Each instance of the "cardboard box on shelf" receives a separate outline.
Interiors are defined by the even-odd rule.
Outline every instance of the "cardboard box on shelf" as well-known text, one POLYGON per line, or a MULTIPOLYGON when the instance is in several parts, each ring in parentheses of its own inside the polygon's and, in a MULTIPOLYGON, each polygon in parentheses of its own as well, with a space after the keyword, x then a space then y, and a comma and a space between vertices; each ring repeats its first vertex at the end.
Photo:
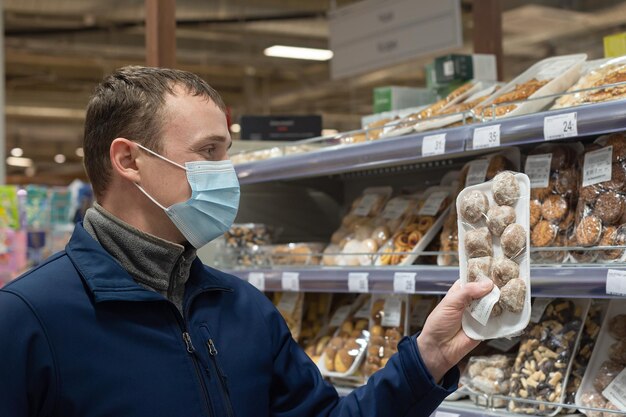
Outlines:
POLYGON ((442 84, 462 80, 497 81, 497 68, 495 55, 489 54, 474 54, 470 55, 454 54, 437 57, 434 62, 434 73, 436 84, 442 84))

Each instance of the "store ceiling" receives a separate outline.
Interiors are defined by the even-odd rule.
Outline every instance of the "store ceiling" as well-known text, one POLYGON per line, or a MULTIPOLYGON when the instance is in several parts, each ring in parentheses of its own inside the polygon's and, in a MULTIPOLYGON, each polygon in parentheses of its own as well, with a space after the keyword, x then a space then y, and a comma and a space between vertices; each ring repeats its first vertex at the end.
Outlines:
MULTIPOLYGON (((36 161, 35 177, 25 177, 23 168, 7 167, 8 181, 27 182, 65 183, 82 174, 81 158, 74 152, 80 146, 85 105, 94 86, 105 74, 123 65, 144 63, 144 0, 4 0, 6 81, 7 152, 14 147, 24 148, 24 155, 36 161), (66 154, 67 160, 62 164, 54 163, 53 156, 58 153, 66 154)), ((423 66, 433 55, 347 80, 330 81, 328 63, 263 57, 263 49, 274 44, 326 48, 328 44, 328 25, 326 14, 333 5, 341 6, 355 1, 281 0, 177 0, 177 58, 179 67, 199 74, 220 91, 236 119, 240 114, 319 113, 324 115, 324 127, 345 130, 358 127, 361 115, 371 113, 371 92, 373 87, 385 85, 423 86, 423 66)), ((527 1, 503 0, 504 80, 509 79, 542 57, 575 52, 586 52, 592 59, 602 56, 602 35, 626 30, 626 1, 596 0, 527 1)), ((463 0, 463 16, 465 45, 462 51, 471 52, 472 26, 471 12, 474 1, 463 0)))

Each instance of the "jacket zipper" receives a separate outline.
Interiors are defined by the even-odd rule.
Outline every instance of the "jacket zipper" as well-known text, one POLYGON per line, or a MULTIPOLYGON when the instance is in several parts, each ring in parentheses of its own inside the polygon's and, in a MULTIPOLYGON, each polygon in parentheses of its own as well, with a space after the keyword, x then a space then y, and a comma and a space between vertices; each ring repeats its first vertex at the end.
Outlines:
POLYGON ((212 339, 210 337, 207 341, 207 346, 210 357, 212 361, 221 383, 222 393, 224 400, 225 405, 227 409, 227 413, 229 417, 234 417, 234 413, 232 409, 232 405, 230 400, 230 396, 228 386, 224 375, 222 371, 217 362, 217 357, 218 351, 212 339))
POLYGON ((212 417, 211 404, 210 399, 207 392, 207 388, 201 373, 200 365, 198 364, 198 360, 196 356, 196 351, 193 345, 190 334, 188 332, 184 324, 184 318, 182 323, 178 311, 172 311, 177 321, 182 332, 182 337, 185 344, 187 353, 190 355, 195 368, 196 374, 201 386, 201 390, 204 398, 204 402, 208 416, 212 417))

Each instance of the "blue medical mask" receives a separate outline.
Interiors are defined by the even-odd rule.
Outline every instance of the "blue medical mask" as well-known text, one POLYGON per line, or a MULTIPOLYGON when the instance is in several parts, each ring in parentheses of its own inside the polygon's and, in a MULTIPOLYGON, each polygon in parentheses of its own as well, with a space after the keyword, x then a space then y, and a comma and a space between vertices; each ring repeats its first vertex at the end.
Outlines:
POLYGON ((238 210, 240 195, 240 189, 238 179, 232 163, 228 160, 222 161, 201 161, 187 162, 183 166, 137 143, 136 145, 155 156, 180 168, 185 170, 192 192, 190 199, 166 208, 148 194, 139 184, 135 184, 142 192, 158 206, 163 209, 190 244, 197 248, 201 247, 225 233, 232 225, 238 210))

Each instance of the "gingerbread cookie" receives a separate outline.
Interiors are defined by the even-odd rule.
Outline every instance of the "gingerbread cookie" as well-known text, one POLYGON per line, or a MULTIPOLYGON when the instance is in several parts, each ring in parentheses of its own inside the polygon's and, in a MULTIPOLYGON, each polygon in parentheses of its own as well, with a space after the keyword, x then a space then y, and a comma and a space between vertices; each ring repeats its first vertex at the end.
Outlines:
POLYGON ((465 241, 466 254, 468 258, 475 258, 493 256, 493 251, 492 238, 487 227, 483 227, 466 232, 465 241))
POLYGON ((531 242, 532 246, 539 247, 546 247, 551 245, 554 241, 558 232, 557 227, 553 224, 545 220, 541 220, 543 221, 538 222, 532 230, 531 235, 531 242))
POLYGON ((500 237, 506 227, 516 221, 516 215, 515 211, 512 207, 508 206, 501 206, 495 205, 491 207, 487 213, 487 226, 490 232, 495 236, 500 237))
POLYGON ((622 163, 613 163, 611 173, 611 180, 600 183, 603 187, 609 190, 616 191, 624 191, 626 188, 626 170, 622 163))
POLYGON ((505 257, 498 257, 492 262, 491 267, 491 279, 498 287, 502 287, 508 283, 511 279, 519 278, 519 273, 520 269, 517 263, 505 257))
POLYGON ((529 204, 530 210, 530 226, 531 228, 535 226, 541 219, 541 215, 542 203, 538 200, 532 199, 529 204))
POLYGON ((602 223, 598 216, 590 215, 585 217, 580 221, 576 227, 576 240, 580 246, 592 246, 596 244, 599 240, 602 232, 602 223))
POLYGON ((526 284, 522 278, 516 278, 508 282, 501 290, 500 299, 499 304, 506 310, 516 313, 521 313, 525 304, 526 294, 526 284))
POLYGON ((555 174, 555 180, 554 189, 557 194, 564 196, 575 195, 577 190, 579 177, 578 172, 575 168, 567 168, 561 170, 555 174))
POLYGON ((621 218, 624 212, 625 204, 624 197, 621 195, 614 192, 604 192, 599 195, 595 204, 593 212, 605 224, 609 225, 616 224, 621 218))
POLYGON ((461 200, 459 209, 462 218, 473 225, 484 219, 489 208, 489 202, 487 196, 482 191, 474 190, 465 194, 461 200))
POLYGON ((568 205, 566 200, 562 197, 558 195, 551 195, 547 198, 546 198, 542 205, 542 215, 544 219, 553 222, 559 222, 566 214, 568 209, 568 205))
POLYGON ((520 190, 518 182, 513 173, 506 171, 507 172, 502 172, 496 175, 492 183, 492 192, 494 201, 499 205, 504 205, 513 206, 519 198, 520 194, 520 190))
POLYGON ((526 230, 519 224, 508 225, 502 234, 500 242, 504 255, 512 259, 520 256, 524 251, 526 247, 526 230))
POLYGON ((467 282, 479 281, 481 277, 488 277, 491 275, 492 263, 492 256, 486 256, 485 257, 473 258, 468 260, 467 275, 467 282))

